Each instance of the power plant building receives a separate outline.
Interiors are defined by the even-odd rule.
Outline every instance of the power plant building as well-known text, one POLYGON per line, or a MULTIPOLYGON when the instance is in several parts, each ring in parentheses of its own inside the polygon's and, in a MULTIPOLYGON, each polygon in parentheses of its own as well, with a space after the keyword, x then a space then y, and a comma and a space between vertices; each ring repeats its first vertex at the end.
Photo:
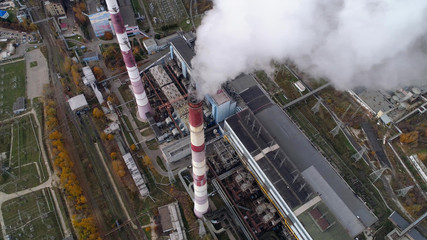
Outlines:
POLYGON ((240 155, 244 157, 242 161, 257 179, 260 185, 282 215, 286 216, 291 221, 290 226, 299 239, 323 239, 318 233, 307 232, 306 228, 307 222, 301 216, 308 211, 303 209, 311 209, 308 214, 314 219, 318 219, 317 225, 322 232, 329 228, 333 225, 333 221, 327 221, 321 218, 316 218, 317 215, 321 216, 314 206, 324 204, 344 229, 342 239, 351 239, 376 222, 377 218, 356 195, 322 155, 318 152, 282 109, 272 102, 265 92, 257 84, 244 90, 237 96, 246 104, 247 108, 226 119, 224 123, 225 135, 240 155))
POLYGON ((212 95, 206 96, 206 98, 210 104, 212 108, 212 115, 215 122, 216 123, 222 122, 225 118, 234 114, 236 110, 236 102, 230 98, 224 89, 219 89, 215 95, 212 95))
POLYGON ((100 37, 104 36, 105 32, 113 32, 112 27, 112 25, 110 19, 110 14, 106 11, 101 11, 103 12, 98 12, 90 15, 88 16, 92 27, 96 36, 96 37, 100 37))
POLYGON ((191 61, 195 54, 193 50, 190 46, 190 44, 181 37, 178 37, 171 40, 170 51, 170 55, 171 59, 173 59, 177 58, 177 62, 179 66, 182 70, 182 73, 185 78, 191 79, 192 69, 191 65, 191 61))

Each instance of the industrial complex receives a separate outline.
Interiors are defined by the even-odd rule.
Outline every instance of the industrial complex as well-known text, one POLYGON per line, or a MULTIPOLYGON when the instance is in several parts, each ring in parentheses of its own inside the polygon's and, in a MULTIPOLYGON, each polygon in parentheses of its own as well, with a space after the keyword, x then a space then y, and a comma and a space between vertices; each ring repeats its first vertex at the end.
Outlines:
MULTIPOLYGON (((401 87, 394 90, 371 90, 357 87, 346 91, 338 91, 329 80, 319 81, 302 70, 290 59, 283 62, 271 62, 275 72, 251 69, 237 72, 208 94, 202 94, 206 81, 199 76, 203 71, 194 68, 210 62, 198 61, 204 37, 196 34, 197 26, 214 4, 209 0, 133 0, 25 1, 0 1, 0 9, 8 9, 3 16, 18 9, 30 16, 33 27, 43 38, 24 49, 23 60, 8 60, 0 66, 0 113, 0 158, 2 174, 0 178, 0 211, 1 239, 158 239, 185 240, 189 239, 272 240, 350 240, 354 239, 425 240, 427 235, 426 217, 427 201, 427 119, 427 85, 401 87), (49 83, 33 80, 38 65, 47 66, 45 79, 51 78, 49 83), (45 54, 46 63, 32 57, 32 53, 45 54)), ((16 32, 0 34, 12 37, 16 32)), ((1 45, 9 49, 8 42, 1 45)))
POLYGON ((208 205, 207 191, 212 180, 214 189, 224 192, 224 197, 234 201, 256 200, 259 204, 252 206, 263 220, 259 220, 250 212, 238 210, 236 214, 244 223, 239 231, 246 232, 253 238, 258 238, 264 234, 263 230, 282 231, 282 235, 297 239, 328 239, 328 232, 341 233, 343 239, 352 239, 374 224, 378 220, 375 215, 346 183, 322 154, 314 147, 297 126, 278 105, 277 106, 250 75, 243 75, 228 83, 214 95, 208 96, 202 101, 190 100, 188 91, 191 81, 197 84, 197 79, 192 78, 191 60, 194 55, 191 42, 186 41, 181 35, 171 40, 170 52, 164 60, 142 72, 149 102, 154 112, 147 117, 159 143, 164 156, 170 164, 192 156, 192 170, 195 211, 196 216, 201 217, 210 209, 208 205), (210 131, 216 127, 216 136, 204 144, 203 125, 210 131), (205 176, 223 176, 210 180, 205 176), (212 152, 218 152, 217 157, 213 157, 212 152), (264 225, 259 225, 257 221, 264 221, 264 225), (262 216, 268 213, 270 217, 262 216), (227 185, 236 187, 223 187, 227 185), (211 166, 209 172, 207 166, 211 166))

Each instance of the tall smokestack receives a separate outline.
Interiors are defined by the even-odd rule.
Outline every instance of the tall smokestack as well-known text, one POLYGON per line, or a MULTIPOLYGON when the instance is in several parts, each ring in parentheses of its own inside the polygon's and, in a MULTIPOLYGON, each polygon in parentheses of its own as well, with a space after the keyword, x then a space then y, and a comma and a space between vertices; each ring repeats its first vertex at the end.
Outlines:
POLYGON ((144 121, 147 120, 146 113, 151 112, 151 108, 149 104, 139 72, 131 48, 124 25, 122 17, 120 13, 118 4, 116 0, 106 0, 107 7, 110 14, 113 25, 124 61, 125 63, 129 78, 130 79, 137 105, 139 118, 144 121))
POLYGON ((204 214, 208 211, 209 205, 208 201, 207 188, 206 163, 205 154, 205 140, 204 131, 202 101, 198 99, 196 93, 194 89, 190 89, 188 98, 189 112, 190 133, 192 156, 192 165, 194 185, 194 213, 198 218, 202 218, 204 214))

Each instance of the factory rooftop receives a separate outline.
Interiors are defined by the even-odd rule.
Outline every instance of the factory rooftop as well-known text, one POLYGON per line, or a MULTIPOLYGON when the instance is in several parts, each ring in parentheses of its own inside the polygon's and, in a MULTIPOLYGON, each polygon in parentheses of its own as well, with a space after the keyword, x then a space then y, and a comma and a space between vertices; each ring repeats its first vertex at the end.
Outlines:
POLYGON ((237 94, 239 94, 244 91, 253 86, 257 85, 257 83, 253 76, 244 74, 239 76, 233 80, 229 82, 229 84, 237 94))
MULTIPOLYGON (((332 167, 326 159, 316 150, 312 144, 282 109, 273 103, 264 91, 257 85, 248 88, 239 94, 240 96, 247 105, 248 109, 240 112, 226 120, 233 132, 237 134, 240 142, 254 157, 258 148, 263 149, 272 145, 268 144, 261 145, 248 134, 253 127, 253 123, 245 120, 246 115, 253 113, 255 119, 266 131, 280 148, 285 155, 290 166, 295 166, 297 171, 290 169, 282 168, 280 162, 275 162, 272 166, 283 175, 295 177, 300 173, 302 177, 310 186, 313 191, 318 193, 325 204, 351 236, 355 237, 365 229, 377 221, 376 216, 370 211, 332 167), (284 173, 287 169, 288 173, 284 173)), ((291 199, 291 201, 286 200, 291 207, 297 206, 296 201, 291 199)), ((282 198, 288 198, 289 194, 285 196, 281 192, 282 198)), ((264 171, 268 169, 268 165, 262 167, 264 171)), ((261 165, 264 163, 258 160, 257 163, 261 165)), ((268 171, 264 172, 268 177, 268 171)), ((266 156, 269 157, 267 152, 266 156)))
POLYGON ((195 54, 193 50, 188 44, 182 37, 178 37, 171 40, 171 43, 173 46, 178 52, 182 57, 188 66, 191 67, 191 61, 195 54))
MULTIPOLYGON (((410 223, 403 218, 400 214, 395 211, 387 218, 397 227, 400 232, 404 230, 411 225, 410 224, 410 223)), ((417 229, 413 228, 407 232, 407 236, 414 240, 424 240, 426 239, 417 229)))
POLYGON ((218 90, 216 94, 210 96, 212 97, 212 98, 215 102, 217 106, 221 105, 226 102, 229 101, 230 101, 230 99, 229 97, 223 89, 219 89, 221 90, 218 90))
POLYGON ((387 99, 387 98, 382 91, 369 91, 363 88, 357 88, 352 91, 358 96, 358 97, 368 105, 371 110, 377 114, 379 111, 386 112, 394 108, 393 104, 387 99))
POLYGON ((88 105, 88 104, 84 95, 85 94, 81 94, 76 96, 75 96, 69 99, 68 102, 72 111, 76 111, 89 106, 88 105))
POLYGON ((282 152, 279 146, 271 136, 257 120, 253 114, 248 108, 231 117, 226 120, 228 125, 232 128, 234 132, 254 159, 263 172, 292 209, 296 208, 306 202, 310 197, 312 192, 301 177, 300 173, 295 167, 286 154, 282 152))

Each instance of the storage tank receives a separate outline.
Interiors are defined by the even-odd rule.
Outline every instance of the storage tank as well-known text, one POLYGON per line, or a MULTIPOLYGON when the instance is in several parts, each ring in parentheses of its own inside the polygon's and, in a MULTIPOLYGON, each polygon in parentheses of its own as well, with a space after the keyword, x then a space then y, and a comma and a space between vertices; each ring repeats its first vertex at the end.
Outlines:
POLYGON ((418 95, 421 94, 421 90, 418 88, 414 87, 414 89, 413 87, 411 91, 413 92, 413 93, 418 95))
POLYGON ((400 102, 398 109, 401 110, 405 110, 409 108, 409 104, 408 104, 404 102, 402 102, 401 104, 400 102))
POLYGON ((398 103, 400 99, 398 96, 395 95, 391 98, 391 102, 394 103, 398 103))

